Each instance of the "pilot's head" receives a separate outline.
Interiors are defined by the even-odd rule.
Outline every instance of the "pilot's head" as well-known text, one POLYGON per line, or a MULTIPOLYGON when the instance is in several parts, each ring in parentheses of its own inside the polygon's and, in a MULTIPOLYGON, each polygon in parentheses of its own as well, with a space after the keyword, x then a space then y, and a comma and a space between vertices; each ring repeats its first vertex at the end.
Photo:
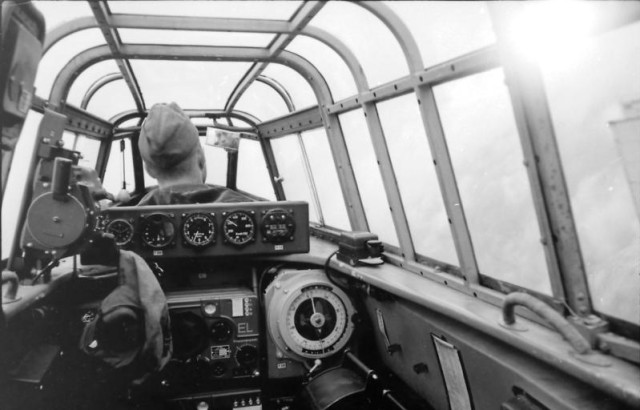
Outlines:
POLYGON ((188 117, 176 103, 166 104, 162 103, 152 106, 147 117, 142 125, 138 145, 148 173, 158 180, 160 188, 181 184, 199 184, 204 182, 206 178, 206 164, 204 154, 199 141, 198 130, 188 117))

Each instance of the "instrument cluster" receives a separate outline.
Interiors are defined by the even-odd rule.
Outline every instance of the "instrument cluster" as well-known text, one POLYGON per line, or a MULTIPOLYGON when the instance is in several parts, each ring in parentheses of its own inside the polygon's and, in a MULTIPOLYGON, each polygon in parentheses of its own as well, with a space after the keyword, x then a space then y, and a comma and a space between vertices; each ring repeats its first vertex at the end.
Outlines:
POLYGON ((114 236, 116 244, 122 248, 132 250, 144 257, 226 256, 256 254, 283 254, 309 252, 308 203, 296 201, 282 202, 256 202, 153 206, 139 207, 117 207, 106 210, 99 216, 99 229, 114 236))

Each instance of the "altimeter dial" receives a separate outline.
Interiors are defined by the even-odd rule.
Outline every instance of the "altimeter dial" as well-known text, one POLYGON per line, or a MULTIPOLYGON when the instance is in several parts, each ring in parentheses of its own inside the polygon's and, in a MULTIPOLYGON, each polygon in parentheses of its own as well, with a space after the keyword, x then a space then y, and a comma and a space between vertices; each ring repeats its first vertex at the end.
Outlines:
POLYGON ((256 232, 254 219, 248 212, 242 211, 235 211, 227 214, 223 222, 222 228, 224 236, 226 242, 236 246, 242 246, 254 241, 256 232))
POLYGON ((183 238, 186 244, 194 247, 201 248, 210 245, 214 242, 216 232, 214 219, 212 215, 201 213, 196 213, 188 216, 184 220, 182 232, 183 238))

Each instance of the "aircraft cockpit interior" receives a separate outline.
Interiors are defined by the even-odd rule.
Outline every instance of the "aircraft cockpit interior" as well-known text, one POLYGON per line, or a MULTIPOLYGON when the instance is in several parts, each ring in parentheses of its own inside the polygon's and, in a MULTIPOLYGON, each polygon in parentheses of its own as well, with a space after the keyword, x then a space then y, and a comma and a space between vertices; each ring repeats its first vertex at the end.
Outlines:
POLYGON ((0 81, 2 144, 2 289, 0 297, 0 409, 387 410, 503 410, 640 409, 640 1, 265 1, 91 1, 3 0, 1 15, 0 81))

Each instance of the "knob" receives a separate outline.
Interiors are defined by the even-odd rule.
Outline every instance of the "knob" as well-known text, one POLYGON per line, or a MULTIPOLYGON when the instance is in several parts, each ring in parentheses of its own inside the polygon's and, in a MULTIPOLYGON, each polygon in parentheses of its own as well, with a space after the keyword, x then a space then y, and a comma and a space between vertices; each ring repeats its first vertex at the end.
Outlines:
POLYGON ((199 410, 208 410, 209 408, 209 407, 208 403, 202 401, 198 403, 196 409, 199 410))
POLYGON ((246 345, 238 348, 236 355, 236 359, 239 364, 243 366, 250 366, 256 363, 258 357, 258 353, 256 347, 250 345, 246 345))
POLYGON ((226 320, 218 320, 211 326, 210 331, 211 337, 214 342, 218 343, 222 343, 227 341, 231 338, 233 334, 233 330, 231 324, 226 320))

